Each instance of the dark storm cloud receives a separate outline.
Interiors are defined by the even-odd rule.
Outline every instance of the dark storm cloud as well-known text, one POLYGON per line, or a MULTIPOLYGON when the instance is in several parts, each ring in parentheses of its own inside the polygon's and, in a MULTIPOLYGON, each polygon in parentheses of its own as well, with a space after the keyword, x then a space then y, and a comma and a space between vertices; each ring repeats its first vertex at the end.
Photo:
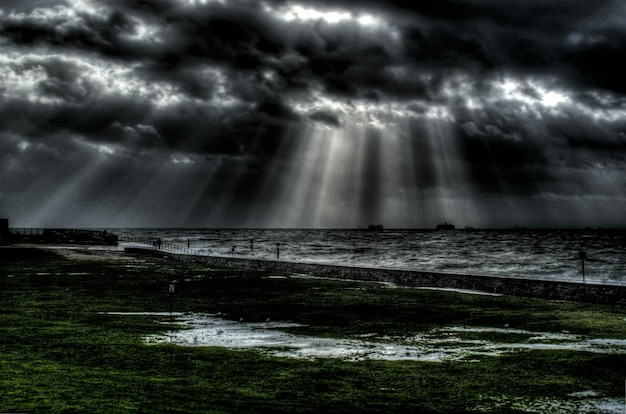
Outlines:
POLYGON ((89 99, 95 91, 95 86, 81 77, 80 69, 68 62, 55 58, 38 63, 46 72, 47 78, 38 84, 38 89, 41 94, 45 96, 54 97, 69 103, 80 103, 89 99))
POLYGON ((106 58, 145 62, 144 69, 162 73, 167 70, 176 71, 200 61, 213 63, 229 69, 246 72, 271 69, 280 77, 279 81, 284 88, 301 88, 319 81, 327 91, 349 96, 359 95, 361 87, 383 87, 388 77, 371 69, 384 69, 390 58, 387 45, 381 43, 373 35, 364 37, 355 27, 347 29, 341 26, 320 28, 311 23, 296 29, 249 4, 209 5, 199 11, 177 6, 178 2, 162 1, 146 6, 145 2, 125 2, 103 14, 80 13, 64 25, 59 25, 61 17, 37 17, 24 16, 8 18, 2 25, 3 36, 16 44, 33 46, 42 44, 83 53, 97 52, 106 58), (141 16, 147 22, 157 25, 161 39, 158 46, 147 40, 139 44, 129 39, 138 29, 138 20, 141 16))
MULTIPOLYGON (((263 102, 272 101, 286 112, 287 104, 277 102, 318 85, 329 95, 375 100, 388 99, 406 99, 437 100, 446 77, 460 72, 473 74, 475 83, 493 71, 528 71, 540 74, 557 74, 561 82, 623 91, 620 63, 625 42, 623 27, 587 29, 584 22, 606 13, 609 2, 584 2, 574 5, 570 2, 488 2, 451 1, 416 5, 411 2, 389 2, 382 6, 377 2, 359 2, 357 10, 373 10, 389 20, 397 28, 400 38, 396 45, 376 30, 364 31, 353 25, 288 24, 263 11, 258 2, 211 3, 201 8, 182 7, 181 2, 164 0, 150 2, 138 1, 109 2, 104 13, 80 11, 63 23, 64 14, 34 17, 29 15, 5 16, 2 23, 2 38, 16 45, 25 46, 43 45, 82 55, 97 53, 104 58, 139 63, 135 73, 145 79, 170 83, 185 95, 201 99, 211 98, 215 91, 214 81, 197 75, 198 64, 208 62, 222 68, 237 98, 263 107, 263 102), (142 23, 155 25, 156 32, 144 39, 132 40, 142 23), (274 79, 258 79, 261 71, 271 71, 274 79), (157 43, 150 36, 160 36, 157 43)), ((41 92, 77 102, 89 95, 89 86, 71 85, 76 78, 61 78, 49 71, 50 80, 40 83, 41 92)), ((337 8, 342 2, 325 4, 337 8)), ((354 2, 343 4, 354 8, 354 2)), ((286 1, 274 5, 289 5, 286 1)))
POLYGON ((59 5, 56 10, 47 14, 38 9, 28 14, 8 15, 0 25, 1 32, 3 37, 18 45, 30 46, 51 45, 70 52, 75 51, 97 51, 106 56, 123 57, 134 52, 132 47, 125 41, 123 34, 132 34, 134 29, 134 22, 118 11, 111 11, 103 15, 80 12, 75 13, 63 12, 69 9, 59 5))
POLYGON ((482 130, 472 122, 466 122, 459 132, 462 153, 473 181, 484 191, 496 193, 505 191, 515 194, 531 195, 536 194, 541 190, 538 183, 552 180, 544 151, 545 145, 528 139, 520 131, 502 130, 496 125, 485 125, 482 130))
MULTIPOLYGON (((53 154, 83 154, 89 147, 136 160, 143 156, 183 163, 195 156, 212 160, 230 156, 206 187, 206 193, 217 194, 221 183, 231 177, 233 190, 242 206, 256 197, 269 164, 280 168, 280 160, 295 143, 289 132, 306 122, 341 130, 360 107, 368 107, 376 129, 398 114, 412 118, 408 132, 419 187, 432 189, 438 185, 433 146, 427 142, 429 116, 450 123, 458 158, 474 187, 485 193, 533 196, 557 188, 560 182, 573 189, 579 176, 570 171, 601 166, 623 174, 626 125, 617 119, 626 112, 626 62, 626 7, 617 1, 547 1, 445 0, 434 2, 394 1, 228 1, 141 0, 83 1, 8 1, 0 5, 0 44, 6 52, 0 72, 0 131, 5 138, 4 158, 14 164, 33 147, 42 159, 53 154), (348 11, 341 21, 328 21, 321 17, 294 16, 293 6, 317 11, 348 11), (562 94, 558 105, 549 102, 548 91, 562 94)), ((375 178, 384 174, 379 153, 387 142, 376 132, 369 131, 366 163, 371 166, 360 184, 370 192, 361 196, 362 215, 374 218, 384 208, 377 199, 383 190, 375 178)), ((69 163, 78 166, 80 156, 69 163)))
MULTIPOLYGON (((180 1, 156 1, 110 2, 106 13, 98 15, 82 13, 67 27, 59 27, 54 19, 11 19, 3 24, 3 36, 19 44, 47 44, 84 51, 97 51, 108 58, 144 61, 144 72, 153 70, 157 76, 172 72, 172 80, 188 92, 194 91, 193 74, 177 71, 199 61, 210 62, 238 71, 274 70, 281 93, 319 82, 327 93, 341 96, 379 99, 383 97, 432 97, 438 93, 436 80, 460 69, 482 77, 495 70, 523 71, 557 75, 563 82, 623 92, 621 58, 626 44, 624 27, 588 27, 609 11, 610 2, 490 2, 449 1, 435 6, 402 2, 378 3, 359 2, 358 10, 379 12, 399 29, 401 41, 395 46, 379 33, 360 31, 352 25, 322 25, 306 23, 296 28, 264 12, 257 2, 230 2, 227 6, 211 2, 200 10, 181 6, 180 1), (163 39, 157 45, 147 39, 138 43, 126 37, 137 32, 140 21, 156 25, 163 39), (400 76, 390 68, 396 65, 411 65, 415 73, 400 76), (435 72, 439 76, 427 83, 415 74, 435 72), (299 64, 286 65, 284 61, 288 55, 299 57, 299 64)), ((340 2, 326 5, 338 7, 340 2)))
POLYGON ((9 12, 11 11, 22 12, 31 10, 38 7, 52 7, 56 5, 65 5, 67 1, 63 0, 4 0, 2 3, 2 9, 9 12))
POLYGON ((337 114, 329 111, 320 110, 313 113, 309 116, 310 119, 316 121, 321 122, 329 126, 334 127, 339 127, 343 124, 340 118, 337 114))
POLYGON ((297 50, 311 60, 311 75, 317 75, 325 79, 328 91, 340 94, 355 95, 360 87, 380 88, 391 95, 404 90, 395 86, 399 83, 393 76, 384 76, 385 66, 402 63, 412 65, 418 71, 447 71, 462 70, 483 76, 494 70, 556 75, 567 83, 624 92, 623 69, 620 57, 626 51, 625 28, 622 24, 607 22, 612 12, 624 16, 624 11, 616 1, 585 2, 581 1, 530 1, 520 2, 451 0, 440 2, 324 2, 307 2, 307 5, 318 4, 331 9, 343 6, 359 10, 370 10, 389 18, 400 31, 403 45, 402 54, 389 53, 389 47, 376 39, 367 39, 367 43, 351 42, 344 28, 316 33, 323 42, 308 42, 297 45, 297 50), (351 77, 360 67, 367 68, 369 77, 351 77))
POLYGON ((599 88, 624 93, 623 60, 618 58, 626 52, 626 27, 616 18, 612 23, 609 16, 614 13, 624 18, 624 6, 614 1, 585 2, 581 1, 535 1, 519 2, 483 1, 453 1, 440 2, 396 2, 384 3, 387 7, 411 13, 419 19, 402 21, 403 36, 408 45, 404 58, 421 68, 434 68, 440 70, 463 69, 479 75, 495 70, 504 70, 534 74, 550 74, 559 77, 562 82, 583 87, 599 88))

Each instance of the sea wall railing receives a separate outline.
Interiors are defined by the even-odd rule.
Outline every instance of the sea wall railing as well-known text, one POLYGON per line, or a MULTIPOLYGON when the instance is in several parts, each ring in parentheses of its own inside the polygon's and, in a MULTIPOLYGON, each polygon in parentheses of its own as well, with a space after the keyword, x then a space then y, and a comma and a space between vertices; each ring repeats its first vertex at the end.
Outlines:
POLYGON ((207 253, 200 250, 193 249, 171 243, 163 242, 158 238, 148 237, 129 237, 125 236, 118 238, 120 242, 136 243, 140 244, 149 245, 159 250, 184 255, 192 255, 196 256, 201 255, 207 255, 207 253))
MULTIPOLYGON (((174 258, 191 261, 198 260, 205 260, 202 258, 214 258, 217 260, 224 260, 231 264, 245 262, 249 260, 255 263, 266 262, 287 263, 318 266, 337 266, 332 264, 311 263, 305 261, 283 260, 268 258, 255 258, 247 257, 238 253, 216 255, 210 254, 204 250, 188 248, 178 245, 163 242, 159 244, 159 238, 139 237, 121 237, 119 241, 135 243, 152 246, 155 250, 172 253, 179 256, 174 258)), ((554 276, 550 277, 546 277, 515 275, 505 275, 483 274, 471 272, 455 272, 459 275, 493 278, 495 277, 509 279, 528 280, 526 281, 541 280, 555 282, 571 283, 579 285, 594 285, 617 286, 626 287, 626 282, 617 280, 601 279, 590 279, 584 280, 576 278, 554 276)), ((409 268, 376 266, 374 269, 391 272, 400 271, 406 271, 413 272, 418 270, 409 268)), ((345 266, 357 269, 371 269, 367 266, 353 265, 355 266, 345 266)), ((427 273, 436 274, 449 274, 445 272, 429 272, 427 273)))
MULTIPOLYGON (((626 305, 626 285, 622 283, 605 283, 591 282, 583 283, 579 280, 554 280, 537 278, 453 273, 445 273, 405 269, 366 267, 302 262, 286 260, 272 260, 222 256, 183 254, 172 254, 171 257, 180 260, 201 263, 218 267, 255 270, 283 274, 306 275, 335 279, 359 280, 389 283, 410 287, 444 289, 458 289, 526 297, 534 297, 555 300, 571 300, 575 301, 626 305)), ((137 246, 124 249, 131 253, 159 253, 162 249, 137 246)))
MULTIPOLYGON (((183 255, 196 256, 213 256, 206 249, 194 249, 176 244, 161 241, 161 239, 157 237, 133 236, 119 236, 119 242, 134 243, 151 246, 155 249, 183 255)), ((228 255, 217 255, 221 257, 241 257, 240 251, 235 251, 236 247, 232 247, 232 249, 228 255)), ((272 255, 276 255, 277 260, 279 257, 279 246, 273 246, 271 252, 272 255)), ((276 243, 282 247, 289 246, 287 243, 276 243)))
MULTIPOLYGON (((135 236, 121 236, 115 241, 130 243, 136 243, 145 246, 150 246, 156 251, 161 251, 174 254, 185 260, 193 260, 194 258, 209 257, 214 257, 222 259, 230 259, 236 261, 239 259, 248 259, 233 250, 231 254, 213 255, 204 249, 195 249, 168 242, 164 242, 159 238, 155 237, 135 236)), ((470 273, 465 275, 492 277, 497 277, 527 280, 547 279, 556 282, 565 282, 586 285, 626 286, 626 282, 616 280, 600 279, 592 279, 582 280, 573 278, 561 277, 541 278, 530 276, 520 276, 494 275, 470 273)), ((41 228, 9 228, 11 234, 20 236, 27 240, 30 239, 40 239, 45 233, 47 229, 41 228)), ((413 269, 394 268, 376 267, 383 271, 398 271, 396 270, 412 271, 413 269)), ((292 262, 289 260, 278 260, 278 254, 276 260, 266 258, 260 260, 272 262, 292 262)), ((71 232, 94 232, 85 230, 72 230, 71 232)), ((307 264, 307 262, 296 261, 295 263, 307 264)), ((281 247, 288 245, 280 243, 281 247)), ((354 266, 356 269, 360 266, 354 266)), ((461 272, 458 274, 465 274, 461 272)))

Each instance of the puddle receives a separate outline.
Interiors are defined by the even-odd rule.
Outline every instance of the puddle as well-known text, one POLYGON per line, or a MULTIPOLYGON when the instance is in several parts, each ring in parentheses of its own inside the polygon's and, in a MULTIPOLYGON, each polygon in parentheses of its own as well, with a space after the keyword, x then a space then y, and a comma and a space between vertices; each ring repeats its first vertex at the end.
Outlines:
POLYGON ((120 315, 137 316, 135 315, 144 316, 171 316, 180 317, 186 314, 182 312, 99 312, 100 314, 113 315, 120 315))
MULTIPOLYGON (((476 363, 481 356, 495 356, 527 349, 566 350, 605 353, 615 353, 626 354, 626 340, 619 339, 587 338, 568 333, 535 332, 509 328, 444 327, 432 331, 411 336, 393 337, 369 333, 350 339, 325 338, 291 334, 280 329, 302 326, 296 323, 271 321, 256 323, 226 320, 218 315, 174 312, 171 316, 182 329, 144 338, 147 344, 171 343, 183 346, 214 346, 235 349, 259 349, 270 355, 284 357, 312 359, 317 358, 334 358, 356 361, 368 359, 429 361, 462 360, 476 363), (509 341, 499 342, 477 339, 463 339, 463 333, 491 333, 506 334, 509 341)), ((113 315, 142 315, 169 316, 170 312, 146 313, 106 312, 113 315)))
MULTIPOLYGON (((504 296, 501 294, 477 290, 454 288, 432 287, 416 287, 402 286, 392 282, 376 281, 368 281, 368 283, 375 283, 389 288, 398 289, 407 289, 430 290, 453 292, 468 294, 492 296, 504 296)), ((351 282, 364 283, 364 280, 354 279, 338 278, 314 276, 306 274, 293 274, 289 277, 304 279, 320 279, 345 282, 351 282)), ((270 276, 267 278, 279 278, 270 276)), ((282 278, 287 278, 283 276, 279 276, 282 278)), ((352 288, 356 290, 360 288, 352 288)))
MULTIPOLYGON (((523 335, 529 337, 523 342, 518 342, 506 343, 482 341, 474 341, 475 344, 479 344, 475 348, 483 348, 491 351, 495 354, 500 354, 517 349, 547 349, 577 351, 593 352, 598 353, 613 353, 626 354, 626 339, 588 338, 574 334, 564 333, 536 332, 518 329, 506 328, 449 327, 438 329, 440 333, 451 335, 450 340, 454 341, 457 337, 452 336, 456 333, 470 332, 475 333, 498 333, 510 335, 523 335)), ((472 341, 464 341, 464 345, 472 341)), ((417 337, 418 342, 421 338, 417 337)))
POLYGON ((544 398, 529 399, 520 397, 492 397, 482 398, 481 402, 470 409, 470 411, 481 412, 519 411, 519 412, 542 413, 579 414, 577 413, 611 414, 624 413, 625 403, 622 399, 613 398, 599 397, 594 391, 582 392, 590 395, 568 395, 575 398, 566 400, 562 399, 544 398))
POLYGON ((287 322, 266 322, 256 323, 231 321, 204 314, 186 314, 175 321, 184 329, 177 331, 172 331, 162 335, 152 335, 145 339, 148 344, 172 343, 184 346, 218 346, 234 349, 257 348, 273 356, 300 358, 339 358, 349 360, 380 359, 397 360, 405 359, 416 360, 441 361, 446 357, 441 351, 413 345, 408 346, 390 343, 367 341, 359 339, 343 339, 312 337, 291 334, 280 330, 280 328, 297 327, 303 325, 287 322))
POLYGON ((426 290, 432 290, 445 291, 461 293, 468 294, 480 295, 491 296, 504 296, 500 294, 488 292, 478 290, 474 290, 455 288, 450 288, 430 287, 418 287, 415 289, 426 290))
MULTIPOLYGON (((609 353, 626 353, 626 340, 617 339, 587 338, 565 332, 560 333, 536 332, 519 329, 491 327, 483 328, 455 326, 439 328, 428 333, 405 337, 380 336, 374 332, 359 335, 354 339, 342 339, 311 337, 291 334, 280 329, 303 326, 297 323, 268 321, 258 323, 230 321, 211 314, 172 312, 173 322, 181 326, 179 330, 160 335, 152 335, 145 338, 147 344, 173 343, 183 346, 214 346, 232 349, 258 349, 271 356, 309 359, 320 358, 334 358, 351 361, 358 361, 367 359, 428 361, 461 360, 468 362, 479 362, 479 356, 498 355, 522 349, 551 349, 609 353), (506 334, 510 339, 518 336, 519 342, 510 343, 462 339, 462 333, 489 333, 506 334)), ((530 399, 519 397, 481 397, 469 411, 480 412, 490 412, 506 410, 518 410, 524 412, 592 413, 623 413, 625 401, 615 398, 607 398, 590 389, 568 394, 569 399, 542 398, 530 399)), ((161 317, 170 316, 170 312, 101 312, 110 315, 149 315, 161 317)), ((172 323, 168 318, 164 323, 172 323)))
MULTIPOLYGON (((526 331, 521 329, 489 327, 485 328, 454 326, 440 328, 427 333, 404 337, 379 336, 376 332, 359 335, 354 339, 339 339, 314 337, 291 334, 280 329, 303 326, 297 323, 268 321, 258 323, 230 321, 211 314, 173 312, 174 321, 182 329, 159 335, 152 335, 144 338, 147 344, 173 343, 183 346, 214 346, 232 349, 258 349, 271 356, 309 359, 320 358, 334 358, 351 361, 358 361, 367 359, 428 361, 437 362, 448 360, 460 360, 468 362, 479 362, 479 357, 484 356, 500 355, 522 349, 551 349, 609 353, 626 353, 626 340, 616 339, 586 338, 566 332, 558 333, 526 331), (506 334, 509 339, 519 339, 519 342, 497 342, 462 338, 464 333, 489 333, 506 334)), ((528 412, 591 413, 622 413, 624 409, 624 400, 604 397, 592 390, 582 390, 568 395, 568 399, 541 398, 531 399, 519 397, 482 397, 468 410, 478 412, 491 412, 505 409, 528 412)), ((170 316, 170 312, 102 312, 111 315, 135 315, 170 316)), ((172 323, 168 318, 164 323, 172 323)))

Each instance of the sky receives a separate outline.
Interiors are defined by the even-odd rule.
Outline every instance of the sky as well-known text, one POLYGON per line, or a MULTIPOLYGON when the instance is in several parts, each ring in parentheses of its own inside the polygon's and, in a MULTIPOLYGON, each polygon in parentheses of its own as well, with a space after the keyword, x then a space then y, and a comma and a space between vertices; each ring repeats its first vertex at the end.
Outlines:
POLYGON ((0 4, 0 217, 9 218, 11 227, 169 227, 354 228, 381 223, 387 228, 432 228, 442 221, 475 228, 546 227, 626 228, 626 1, 576 0, 299 1, 283 0, 3 0, 0 4))

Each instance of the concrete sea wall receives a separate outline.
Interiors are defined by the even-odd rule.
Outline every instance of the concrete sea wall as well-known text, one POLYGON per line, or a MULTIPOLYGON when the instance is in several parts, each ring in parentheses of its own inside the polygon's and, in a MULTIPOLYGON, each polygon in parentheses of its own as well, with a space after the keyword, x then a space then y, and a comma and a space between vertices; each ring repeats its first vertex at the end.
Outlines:
MULTIPOLYGON (((307 263, 287 261, 250 259, 243 258, 187 255, 165 253, 165 255, 188 261, 201 262, 213 267, 258 270, 280 274, 303 274, 320 277, 394 283, 401 286, 463 289, 515 296, 560 300, 626 305, 626 285, 617 283, 583 283, 571 281, 545 280, 534 278, 522 278, 499 276, 459 274, 383 268, 374 268, 307 263)), ((152 251, 156 253, 163 254, 162 252, 152 251)))

